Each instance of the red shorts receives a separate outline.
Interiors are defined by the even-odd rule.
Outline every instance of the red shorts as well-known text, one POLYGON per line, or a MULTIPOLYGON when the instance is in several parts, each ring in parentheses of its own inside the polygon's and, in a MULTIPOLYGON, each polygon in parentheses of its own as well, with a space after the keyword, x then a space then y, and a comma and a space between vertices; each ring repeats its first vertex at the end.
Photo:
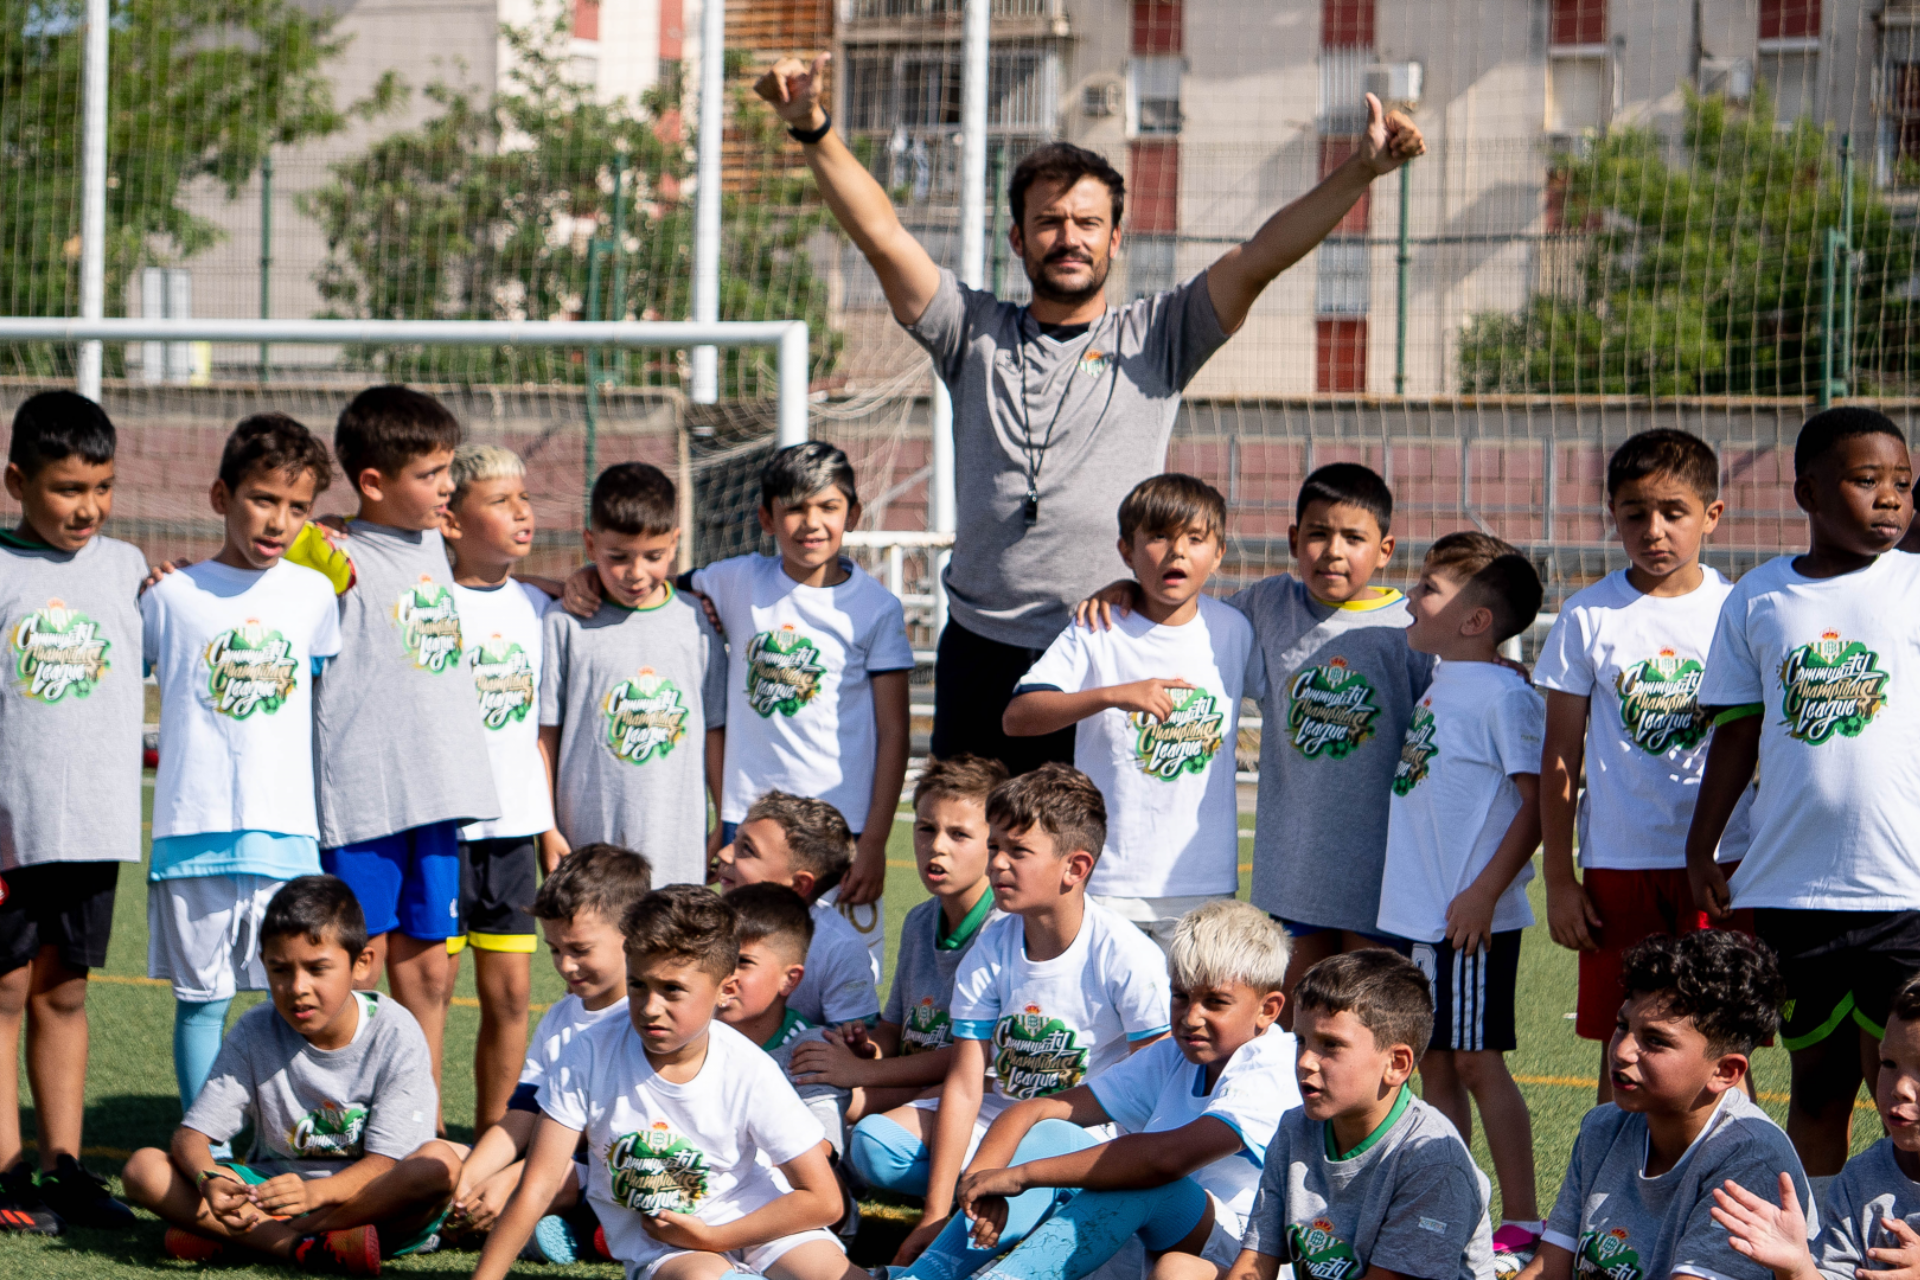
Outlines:
MULTIPOLYGON (((1578 1037, 1605 1042, 1611 1040, 1625 995, 1621 979, 1625 951, 1646 938, 1660 933, 1681 936, 1710 927, 1706 915, 1694 907, 1688 875, 1684 869, 1619 870, 1598 868, 1585 870, 1582 877, 1587 896, 1604 924, 1593 932, 1599 949, 1579 953, 1578 999, 1575 1026, 1578 1037)), ((1729 927, 1750 935, 1754 932, 1752 910, 1736 911, 1729 927)), ((1721 863, 1722 874, 1731 876, 1738 862, 1721 863)))

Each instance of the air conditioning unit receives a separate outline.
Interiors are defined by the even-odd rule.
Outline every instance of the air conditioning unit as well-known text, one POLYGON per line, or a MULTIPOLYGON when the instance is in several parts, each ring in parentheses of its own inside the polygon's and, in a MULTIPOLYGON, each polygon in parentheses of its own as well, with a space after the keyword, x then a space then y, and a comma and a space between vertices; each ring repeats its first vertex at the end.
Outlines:
POLYGON ((1364 71, 1366 91, 1374 95, 1388 108, 1410 109, 1417 106, 1421 98, 1423 83, 1423 65, 1415 60, 1409 62, 1369 64, 1364 71))
POLYGON ((1721 94, 1730 102, 1744 102, 1750 99, 1753 85, 1753 68, 1750 60, 1743 58, 1719 57, 1706 57, 1700 61, 1698 89, 1702 95, 1721 94))
POLYGON ((1119 114, 1124 104, 1124 86, 1116 81, 1103 81, 1085 85, 1082 95, 1082 111, 1087 117, 1106 118, 1119 114))

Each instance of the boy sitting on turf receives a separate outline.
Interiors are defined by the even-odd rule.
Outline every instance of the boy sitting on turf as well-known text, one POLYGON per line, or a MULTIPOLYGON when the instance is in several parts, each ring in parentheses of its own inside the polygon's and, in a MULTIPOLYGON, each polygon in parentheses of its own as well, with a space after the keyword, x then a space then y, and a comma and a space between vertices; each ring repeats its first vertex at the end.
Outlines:
POLYGON ((797 1084, 825 1083, 853 1090, 847 1116, 849 1123, 907 1105, 925 1089, 943 1082, 953 1054, 950 1009, 955 976, 985 925, 997 916, 988 879, 987 796, 1009 776, 1001 762, 964 754, 948 760, 929 759, 919 776, 914 789, 914 851, 919 878, 932 897, 907 913, 900 935, 892 985, 881 1019, 870 1031, 855 1022, 794 1048, 792 1067, 797 1084))
POLYGON ((175 1002, 173 1059, 183 1113, 191 1107, 223 1042, 226 1015, 236 991, 266 989, 259 932, 268 903, 287 881, 320 872, 318 821, 312 785, 313 687, 316 671, 342 647, 333 586, 319 572, 283 559, 332 475, 327 447, 298 422, 282 414, 262 414, 239 422, 226 442, 209 498, 225 524, 225 543, 216 556, 167 574, 144 593, 145 657, 161 693, 160 760, 154 795, 148 903, 149 977, 171 980, 175 1002))
POLYGON ((0 692, 0 927, 0 1067, 0 1230, 57 1235, 63 1223, 96 1228, 132 1227, 132 1211, 109 1196, 104 1181, 80 1165, 88 1053, 87 972, 106 963, 120 863, 141 860, 142 787, 139 744, 144 702, 139 667, 143 627, 138 595, 146 560, 134 546, 99 534, 112 513, 117 439, 113 425, 99 405, 70 391, 48 391, 24 399, 13 419, 4 479, 7 494, 22 507, 19 525, 0 534, 0 634, 8 645, 9 676, 0 692), (19 1069, 23 1024, 38 1134, 39 1185, 21 1143, 19 1069))
POLYGON ((1474 1104, 1480 1111, 1503 1200, 1503 1221, 1492 1242, 1497 1261, 1517 1271, 1540 1236, 1529 1112, 1502 1056, 1516 1047, 1514 1011, 1521 938, 1533 921, 1525 890, 1539 838, 1538 794, 1543 704, 1523 677, 1499 661, 1498 646, 1533 623, 1543 592, 1534 566, 1507 544, 1481 532, 1462 532, 1436 540, 1408 599, 1410 647, 1441 660, 1409 726, 1390 796, 1389 836, 1378 928, 1398 938, 1433 983, 1436 1032, 1421 1061, 1423 1096, 1470 1140, 1474 1104))
POLYGON ((589 619, 556 608, 546 613, 540 701, 540 738, 550 769, 562 844, 606 842, 634 850, 649 860, 657 884, 702 884, 708 880, 708 856, 718 843, 720 829, 708 830, 708 795, 718 804, 726 718, 726 649, 701 610, 689 604, 671 584, 680 534, 675 487, 658 468, 634 461, 609 467, 594 481, 584 544, 602 588, 602 603, 589 619))
MULTIPOLYGON (((1608 509, 1631 564, 1568 598, 1542 648, 1532 676, 1547 698, 1540 796, 1544 845, 1543 868, 1552 938, 1580 954, 1576 1035, 1602 1043, 1597 1100, 1610 1100, 1608 1050, 1621 997, 1619 971, 1626 949, 1653 934, 1683 934, 1708 925, 1694 902, 1686 874, 1685 843, 1713 730, 1696 697, 1721 606, 1734 587, 1699 558, 1722 513, 1718 459, 1709 444, 1681 430, 1657 429, 1631 436, 1608 460, 1608 509), (1582 878, 1573 875, 1576 842, 1582 878)), ((1745 852, 1745 813, 1717 851, 1723 864, 1745 852)))
POLYGON ((1491 1280, 1493 1269, 1487 1207, 1490 1186, 1448 1118, 1413 1096, 1410 1080, 1432 1035, 1433 1009, 1428 979, 1411 961, 1384 949, 1366 949, 1321 961, 1295 986, 1296 1077, 1303 1105, 1284 1114, 1266 1150, 1260 1185, 1229 1280, 1273 1280, 1288 1263, 1298 1276, 1336 1280, 1403 1276, 1409 1280, 1491 1280))
POLYGON ((1039 737, 1077 725, 1074 763, 1100 788, 1113 818, 1087 894, 1166 947, 1182 915, 1212 898, 1233 896, 1238 886, 1239 841, 1234 754, 1241 698, 1265 696, 1265 664, 1246 616, 1201 593, 1223 550, 1227 504, 1217 490, 1193 476, 1166 473, 1138 483, 1120 505, 1118 551, 1136 579, 1138 606, 1110 629, 1066 628, 1019 682, 1002 718, 1008 736, 1039 737))
MULTIPOLYGON (((792 1057, 799 1044, 820 1042, 825 1032, 789 1007, 788 999, 801 980, 815 927, 807 903, 796 893, 785 886, 765 882, 732 888, 725 899, 737 914, 736 936, 741 950, 733 992, 718 1017, 765 1050, 792 1080, 792 1057)), ((821 1125, 837 1157, 844 1149, 848 1090, 824 1084, 799 1085, 795 1088, 821 1125)))
POLYGON ((538 1091, 543 1116, 519 1187, 490 1234, 474 1280, 504 1280, 531 1232, 571 1170, 573 1151, 584 1132, 591 1152, 588 1193, 612 1254, 635 1280, 717 1280, 730 1272, 752 1270, 775 1280, 866 1280, 825 1228, 844 1210, 823 1132, 774 1062, 749 1040, 714 1017, 732 993, 738 961, 734 912, 724 899, 697 885, 656 890, 631 908, 625 921, 630 1019, 605 1021, 576 1037, 538 1091))
POLYGON ((1010 1244, 1013 1252, 994 1264, 994 1275, 1012 1280, 1076 1280, 1104 1264, 1135 1234, 1156 1259, 1155 1280, 1218 1280, 1238 1255, 1241 1231, 1253 1203, 1267 1146, 1283 1113, 1301 1102, 1292 1084, 1295 1038, 1276 1027, 1290 946, 1283 930, 1252 905, 1225 899, 1203 905, 1182 918, 1169 947, 1173 1035, 1154 1042, 1091 1081, 1051 1096, 1014 1103, 993 1122, 959 1187, 954 1218, 906 1274, 919 1280, 953 1280, 971 1274, 1010 1244), (1125 1135, 1096 1146, 1084 1129, 1112 1122, 1125 1135), (1055 1189, 1084 1189, 1061 1202, 1055 1189))
POLYGON ((910 1264, 947 1224, 957 1180, 993 1119, 1015 1102, 1057 1094, 1093 1079, 1167 1032, 1169 1000, 1164 955, 1138 928, 1087 898, 1086 886, 1104 844, 1107 816, 1101 795, 1084 773, 1052 761, 997 787, 988 799, 995 904, 1008 915, 986 926, 956 977, 951 1009, 955 1049, 942 1092, 892 1116, 870 1116, 854 1130, 849 1157, 871 1186, 926 1197, 921 1222, 901 1247, 896 1261, 910 1264), (991 1065, 995 1090, 983 1098, 983 1082, 991 1065))
POLYGON ((171 1223, 165 1247, 173 1258, 205 1261, 232 1243, 315 1270, 377 1275, 381 1259, 417 1249, 436 1228, 451 1198, 460 1164, 460 1149, 434 1138, 435 1093, 425 1037, 405 1007, 379 993, 356 990, 371 974, 373 958, 360 905, 343 880, 317 874, 292 880, 270 901, 261 925, 262 953, 273 999, 243 1014, 228 1036, 197 1099, 175 1132, 169 1151, 148 1147, 133 1154, 122 1175, 130 1198, 171 1223), (251 1127, 254 1146, 245 1164, 216 1162, 209 1149, 251 1127))
POLYGON ((482 1133, 504 1115, 526 1052, 535 926, 527 908, 534 900, 541 870, 551 871, 560 857, 549 782, 550 772, 539 741, 539 682, 542 671, 542 619, 551 599, 543 590, 513 576, 533 547, 534 513, 521 458, 501 446, 465 444, 456 449, 451 469, 454 487, 442 532, 453 554, 453 593, 459 609, 465 664, 473 681, 502 817, 460 830, 460 936, 449 942, 456 977, 460 950, 472 947, 480 1015, 474 1066, 476 1097, 474 1132, 482 1133))
POLYGON ((1781 1040, 1793 1059, 1787 1130, 1811 1175, 1837 1175, 1849 1150, 1849 1127, 1865 1064, 1873 1061, 1893 994, 1920 969, 1920 836, 1912 809, 1920 788, 1920 717, 1892 709, 1919 676, 1920 557, 1892 553, 1913 518, 1912 468, 1905 436, 1884 414, 1848 405, 1816 413, 1801 429, 1794 449, 1794 498, 1808 516, 1809 551, 1775 558, 1746 573, 1723 605, 1698 696, 1703 707, 1718 717, 1686 847, 1695 904, 1719 924, 1735 909, 1753 908, 1755 931, 1777 955, 1786 990, 1781 1040), (1731 885, 1714 859, 1724 831, 1759 768, 1748 850, 1731 885))
POLYGON ((805 972, 787 1000, 788 1008, 816 1027, 841 1026, 850 1023, 871 1023, 881 1012, 874 965, 864 939, 843 916, 819 898, 820 886, 837 882, 851 861, 854 843, 843 817, 830 804, 777 791, 760 796, 749 808, 731 843, 720 849, 716 877, 725 892, 743 885, 769 882, 790 888, 808 902, 815 929, 805 955, 805 972))
POLYGON ((449 471, 462 427, 437 399, 406 387, 388 385, 362 390, 341 413, 334 432, 334 453, 360 507, 346 538, 331 546, 311 522, 289 549, 287 559, 327 573, 339 595, 341 650, 315 685, 314 708, 322 868, 348 882, 365 913, 374 957, 362 987, 370 989, 385 971, 395 1001, 409 1009, 426 1038, 436 1088, 451 976, 447 939, 459 934, 459 832, 462 825, 500 816, 472 684, 464 675, 461 626, 441 528, 453 486, 449 471))
POLYGON ((1888 1135, 1853 1159, 1827 1184, 1816 1216, 1810 1204, 1803 1211, 1792 1175, 1782 1171, 1778 1179, 1777 1204, 1734 1181, 1714 1189, 1714 1219, 1728 1229, 1730 1244, 1740 1253, 1772 1271, 1779 1280, 1852 1280, 1894 1271, 1912 1273, 1920 1260, 1920 1122, 1920 979, 1915 979, 1896 993, 1881 1047, 1874 1100, 1888 1135))
POLYGON ((1799 1203, 1809 1203, 1807 1179, 1787 1137, 1740 1087, 1750 1068, 1749 1054, 1777 1028, 1781 983, 1777 964, 1765 945, 1731 931, 1706 929, 1678 939, 1657 935, 1629 950, 1622 967, 1626 995, 1609 1049, 1614 1102, 1593 1108, 1584 1119, 1542 1245, 1520 1280, 1570 1280, 1574 1275, 1653 1280, 1678 1274, 1739 1280, 1772 1280, 1767 1267, 1730 1243, 1727 1228, 1716 1222, 1714 1191, 1724 1184, 1771 1196, 1785 1175, 1799 1203))
MULTIPOLYGON (((554 967, 566 985, 568 993, 547 1010, 534 1033, 516 1087, 499 1122, 483 1131, 461 1169, 448 1223, 482 1232, 490 1229, 520 1181, 524 1159, 540 1117, 536 1094, 572 1041, 599 1022, 627 1017, 626 966, 620 923, 628 910, 650 891, 651 867, 637 854, 608 844, 589 844, 570 852, 541 884, 530 913, 541 922, 554 967)), ((595 1236, 591 1210, 582 1212, 586 1173, 583 1160, 560 1186, 534 1232, 534 1242, 548 1261, 568 1264, 582 1255, 582 1242, 595 1236)))

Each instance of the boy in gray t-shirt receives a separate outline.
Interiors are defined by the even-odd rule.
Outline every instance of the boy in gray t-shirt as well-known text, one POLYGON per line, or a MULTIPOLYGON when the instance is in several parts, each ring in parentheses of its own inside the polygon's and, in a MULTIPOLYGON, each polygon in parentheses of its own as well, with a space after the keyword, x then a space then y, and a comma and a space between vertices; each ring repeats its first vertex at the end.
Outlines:
POLYGON ((1520 1280, 1664 1280, 1677 1272, 1726 1280, 1772 1280, 1768 1267, 1734 1246, 1715 1211, 1716 1191, 1729 1181, 1755 1195, 1776 1196, 1781 1173, 1789 1175, 1799 1204, 1811 1204, 1807 1179, 1788 1137, 1744 1093, 1750 1053, 1777 1030, 1780 976, 1773 954, 1742 934, 1708 929, 1677 940, 1665 934, 1649 938, 1625 953, 1622 978, 1627 995, 1609 1053, 1614 1102, 1590 1110, 1583 1123, 1538 1252, 1520 1280))
POLYGON ((553 777, 557 828, 569 847, 604 841, 638 852, 652 864, 654 886, 704 883, 720 830, 707 828, 708 796, 719 806, 724 739, 727 659, 722 642, 699 610, 672 588, 679 534, 675 487, 659 469, 643 463, 622 463, 605 470, 593 485, 585 546, 598 575, 604 600, 590 619, 553 609, 545 619, 539 734, 553 777))
POLYGON ((1307 972, 1295 988, 1296 1071, 1303 1106, 1285 1114, 1267 1150, 1260 1185, 1229 1280, 1274 1280, 1282 1264, 1291 1264, 1299 1280, 1357 1280, 1375 1267, 1414 1280, 1492 1280, 1493 1270, 1488 1205, 1489 1185, 1448 1119, 1413 1096, 1409 1081, 1431 1036, 1433 1008, 1428 980, 1410 960, 1383 949, 1367 949, 1326 959, 1307 972))
POLYGON ((149 1147, 135 1153, 122 1175, 129 1197, 172 1224, 166 1248, 173 1257, 206 1261, 234 1245, 313 1268, 371 1275, 381 1258, 417 1249, 443 1218, 460 1169, 460 1150, 434 1137, 437 1100, 426 1038, 404 1005, 353 987, 371 976, 373 959, 363 914, 349 886, 334 876, 296 877, 273 896, 261 923, 261 949, 273 1002, 253 1008, 236 1023, 167 1151, 149 1147), (250 1126, 255 1138, 246 1162, 216 1162, 210 1149, 250 1126))

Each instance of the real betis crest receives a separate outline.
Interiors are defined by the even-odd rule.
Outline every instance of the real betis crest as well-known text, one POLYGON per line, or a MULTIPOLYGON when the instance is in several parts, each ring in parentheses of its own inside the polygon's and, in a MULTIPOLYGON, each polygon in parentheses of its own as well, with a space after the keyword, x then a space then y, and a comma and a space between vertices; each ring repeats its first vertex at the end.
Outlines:
POLYGON ((938 1009, 932 996, 925 996, 908 1013, 906 1025, 902 1028, 900 1038, 900 1052, 902 1056, 941 1049, 951 1042, 951 1026, 949 1013, 938 1009))
POLYGON ((1642 1280, 1643 1272, 1637 1252, 1628 1246, 1629 1234, 1625 1228, 1615 1227, 1608 1230, 1588 1230, 1581 1234, 1575 1256, 1577 1274, 1583 1277, 1608 1280, 1642 1280))
POLYGON ((213 711, 243 721, 257 711, 270 715, 278 711, 298 686, 297 660, 290 642, 281 633, 254 619, 248 619, 240 626, 217 635, 203 652, 208 671, 208 695, 213 711))
POLYGON ((369 1113, 365 1107, 328 1101, 319 1108, 302 1116, 287 1134, 287 1147, 296 1158, 354 1158, 360 1156, 361 1140, 369 1113))
POLYGON ((404 647, 416 667, 436 675, 454 669, 461 655, 462 643, 456 602, 450 588, 423 574, 416 584, 403 590, 394 608, 393 615, 400 629, 404 647))
POLYGON ((1076 1032, 1059 1019, 1049 1019, 1037 1004, 1028 1004, 1021 1013, 1004 1016, 996 1023, 992 1038, 994 1053, 993 1065, 1003 1093, 1017 1099, 1030 1099, 1053 1094, 1080 1084, 1085 1077, 1090 1050, 1079 1045, 1076 1032))
POLYGON ((1878 666, 1878 655, 1858 642, 1844 641, 1836 631, 1826 631, 1820 640, 1792 650, 1780 666, 1783 721, 1791 738, 1816 746, 1838 735, 1857 738, 1885 705, 1889 675, 1878 666))
POLYGON ((68 609, 61 599, 50 599, 46 606, 24 616, 11 629, 8 639, 13 652, 14 672, 19 689, 30 699, 53 704, 70 695, 79 700, 88 696, 111 668, 108 656, 111 644, 102 634, 98 623, 80 612, 68 609))
POLYGON ((777 713, 790 717, 812 701, 826 672, 819 650, 813 640, 787 624, 778 629, 759 633, 752 637, 747 646, 747 694, 749 705, 764 718, 777 713))
POLYGON ((524 721, 533 703, 535 691, 535 675, 527 655, 520 645, 495 633, 470 651, 468 659, 481 705, 483 725, 490 730, 497 730, 509 724, 524 721))
POLYGON ((1671 749, 1690 750, 1704 741, 1712 725, 1698 704, 1697 693, 1703 674, 1703 664, 1695 659, 1680 659, 1672 648, 1663 648, 1658 655, 1620 671, 1615 680, 1623 724, 1632 742, 1652 755, 1661 756, 1671 749))
POLYGON ((601 702, 606 724, 606 744, 616 757, 630 764, 641 765, 670 753, 684 735, 689 714, 676 683, 644 666, 636 675, 614 686, 601 702))
POLYGON ((673 1131, 665 1121, 656 1121, 648 1129, 624 1135, 610 1145, 606 1158, 613 1200, 639 1213, 651 1216, 666 1212, 693 1213, 708 1193, 709 1175, 704 1153, 673 1131))
POLYGON ((1225 716, 1216 697, 1202 688, 1167 690, 1169 696, 1178 699, 1164 722, 1138 712, 1130 713, 1127 720, 1135 732, 1134 756, 1142 772, 1163 781, 1177 780, 1183 773, 1202 774, 1222 746, 1225 716))
POLYGON ((1438 751, 1436 722, 1430 708, 1431 698, 1423 700, 1413 711, 1392 782, 1393 794, 1405 797, 1428 776, 1431 761, 1438 751))
POLYGON ((1289 1224, 1286 1233, 1289 1252, 1298 1280, 1347 1280, 1360 1274, 1361 1268, 1353 1247, 1339 1237, 1332 1222, 1324 1218, 1315 1218, 1309 1222, 1289 1224))
POLYGON ((1373 723, 1378 714, 1370 682, 1361 674, 1350 669, 1344 657, 1334 656, 1324 665, 1300 669, 1289 684, 1288 734, 1293 745, 1307 758, 1344 759, 1375 734, 1373 723))

